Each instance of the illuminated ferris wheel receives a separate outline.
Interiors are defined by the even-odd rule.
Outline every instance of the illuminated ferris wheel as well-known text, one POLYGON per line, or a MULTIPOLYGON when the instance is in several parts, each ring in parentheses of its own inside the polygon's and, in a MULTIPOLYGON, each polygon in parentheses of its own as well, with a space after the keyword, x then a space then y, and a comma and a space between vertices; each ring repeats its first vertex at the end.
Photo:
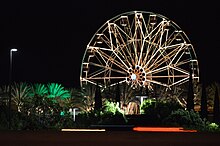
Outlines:
POLYGON ((121 14, 105 22, 93 36, 88 44, 83 57, 80 75, 80 82, 81 86, 89 84, 99 84, 100 87, 104 87, 113 86, 119 83, 125 82, 135 88, 142 87, 146 87, 151 90, 155 84, 170 89, 174 86, 183 84, 189 81, 190 73, 190 69, 192 72, 192 77, 193 81, 198 82, 199 80, 199 69, 198 62, 194 48, 187 36, 180 28, 180 27, 171 20, 161 15, 150 12, 140 11, 133 11, 121 14))

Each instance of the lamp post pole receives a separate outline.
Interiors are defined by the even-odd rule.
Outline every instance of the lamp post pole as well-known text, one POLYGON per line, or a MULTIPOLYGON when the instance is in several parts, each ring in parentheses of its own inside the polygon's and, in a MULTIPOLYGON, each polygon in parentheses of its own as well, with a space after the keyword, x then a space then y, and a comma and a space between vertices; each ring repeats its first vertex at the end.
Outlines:
POLYGON ((12 83, 12 62, 13 52, 16 52, 18 50, 14 48, 15 49, 10 49, 10 61, 9 76, 9 105, 8 106, 9 110, 8 108, 9 112, 9 126, 8 124, 9 128, 10 130, 11 128, 11 95, 12 97, 11 93, 12 87, 11 89, 12 83))

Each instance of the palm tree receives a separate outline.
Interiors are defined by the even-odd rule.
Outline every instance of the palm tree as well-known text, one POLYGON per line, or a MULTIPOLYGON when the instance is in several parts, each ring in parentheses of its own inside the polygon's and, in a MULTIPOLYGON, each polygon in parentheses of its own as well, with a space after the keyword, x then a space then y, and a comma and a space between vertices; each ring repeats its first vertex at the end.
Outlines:
POLYGON ((55 83, 48 83, 47 88, 48 86, 48 98, 55 98, 59 97, 61 99, 69 98, 70 96, 70 95, 69 91, 64 88, 61 84, 55 83))
POLYGON ((66 103, 70 100, 67 99, 71 97, 70 91, 69 93, 69 90, 66 90, 61 84, 55 83, 49 83, 47 84, 48 90, 48 96, 46 97, 53 99, 51 100, 55 103, 58 103, 61 108, 62 106, 63 110, 70 110, 68 109, 72 107, 68 107, 66 103))
POLYGON ((22 106, 23 108, 24 103, 27 99, 28 98, 31 91, 31 88, 29 84, 25 82, 22 82, 18 83, 14 82, 14 84, 12 86, 12 100, 15 104, 17 108, 17 111, 20 112, 21 112, 22 106))
POLYGON ((31 86, 32 88, 31 87, 32 92, 28 95, 30 96, 29 101, 29 107, 33 113, 37 112, 38 116, 40 113, 40 111, 42 111, 44 115, 46 111, 46 108, 49 108, 50 106, 47 99, 48 93, 48 88, 43 84, 37 83, 31 86))
POLYGON ((71 104, 72 102, 71 106, 75 108, 79 108, 82 111, 87 112, 93 110, 94 100, 94 86, 88 86, 84 87, 84 89, 71 89, 70 91, 72 99, 71 104))
POLYGON ((9 100, 8 96, 9 90, 9 86, 7 85, 4 85, 0 86, 0 105, 4 104, 5 106, 7 103, 8 98, 9 100))
POLYGON ((48 88, 43 84, 37 83, 33 85, 32 86, 32 96, 36 95, 39 96, 44 96, 48 95, 48 88))
POLYGON ((216 82, 213 82, 209 84, 209 86, 208 84, 206 88, 207 98, 208 110, 212 112, 213 110, 214 104, 214 100, 216 92, 216 87, 218 87, 219 89, 220 85, 220 84, 216 82))
POLYGON ((9 91, 9 86, 7 85, 4 85, 0 86, 0 129, 2 128, 6 128, 9 123, 8 122, 9 118, 8 120, 8 105, 7 107, 9 96, 8 97, 9 93, 8 95, 9 91))

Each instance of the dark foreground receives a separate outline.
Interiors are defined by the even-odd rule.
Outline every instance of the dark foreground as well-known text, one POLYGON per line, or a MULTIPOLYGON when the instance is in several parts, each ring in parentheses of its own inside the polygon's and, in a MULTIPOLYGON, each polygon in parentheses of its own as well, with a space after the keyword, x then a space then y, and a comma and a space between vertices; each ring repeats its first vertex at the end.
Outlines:
POLYGON ((178 133, 170 132, 145 132, 123 131, 116 131, 94 132, 72 132, 50 131, 0 131, 0 146, 220 146, 220 133, 188 133, 182 132, 178 133))

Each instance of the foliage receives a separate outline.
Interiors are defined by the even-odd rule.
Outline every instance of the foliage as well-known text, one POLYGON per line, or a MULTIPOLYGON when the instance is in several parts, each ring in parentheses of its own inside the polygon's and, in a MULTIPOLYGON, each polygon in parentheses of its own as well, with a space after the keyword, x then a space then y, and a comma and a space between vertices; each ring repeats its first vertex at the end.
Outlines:
MULTIPOLYGON (((130 101, 132 101, 134 99, 135 91, 131 86, 127 85, 127 83, 121 83, 114 86, 110 86, 104 89, 104 91, 102 93, 102 97, 109 101, 117 102, 115 98, 115 97, 119 97, 119 92, 117 91, 120 91, 120 104, 123 105, 128 105, 130 101)), ((119 99, 118 100, 119 102, 119 99)))
POLYGON ((210 123, 210 125, 209 123, 207 127, 208 131, 213 132, 220 132, 220 128, 218 124, 214 123, 210 123))
POLYGON ((60 97, 62 99, 69 98, 70 96, 70 95, 69 91, 64 89, 64 87, 60 84, 54 83, 50 83, 46 86, 48 86, 48 94, 49 92, 48 98, 53 98, 60 97))
POLYGON ((107 101, 106 100, 104 104, 102 110, 92 110, 88 112, 83 112, 77 115, 76 122, 76 126, 82 128, 87 128, 91 126, 92 125, 96 125, 111 124, 109 125, 116 124, 126 124, 127 122, 127 120, 122 111, 120 110, 119 105, 119 104, 113 102, 107 101))
POLYGON ((7 129, 8 127, 8 123, 7 119, 9 118, 7 118, 8 112, 8 107, 6 105, 2 104, 0 104, 0 120, 1 118, 0 123, 0 129, 7 129))
POLYGON ((145 116, 149 119, 147 120, 155 121, 152 123, 157 124, 162 124, 161 122, 174 111, 178 109, 181 109, 182 107, 179 103, 173 100, 169 101, 159 100, 156 101, 155 99, 145 99, 142 104, 141 107, 141 113, 146 115, 145 116))
POLYGON ((150 107, 155 106, 155 101, 156 103, 155 99, 145 99, 141 105, 141 114, 147 113, 150 107))
POLYGON ((102 120, 100 123, 105 124, 123 124, 121 123, 125 124, 127 121, 127 120, 124 114, 124 111, 120 109, 118 101, 117 103, 108 101, 106 100, 104 105, 102 117, 101 116, 102 120))
POLYGON ((30 84, 28 84, 24 82, 19 82, 21 83, 14 83, 12 87, 12 99, 15 104, 16 104, 18 112, 20 112, 22 107, 23 106, 26 99, 29 96, 31 89, 29 85, 30 84))
MULTIPOLYGON (((66 89, 60 84, 55 83, 41 84, 30 84, 23 82, 12 84, 12 102, 13 107, 11 112, 12 124, 12 129, 29 129, 33 130, 42 129, 56 129, 78 127, 88 128, 92 125, 107 124, 128 124, 130 119, 127 119, 123 112, 120 108, 118 102, 117 104, 113 99, 116 93, 109 90, 112 96, 111 98, 102 98, 102 107, 98 110, 94 111, 94 103, 95 87, 89 87, 86 89, 72 89, 74 88, 66 89), (79 108, 82 112, 76 116, 76 121, 74 122, 69 111, 70 108, 79 108), (64 115, 59 114, 63 111, 64 115)), ((191 129, 197 129, 201 131, 209 131, 214 132, 219 131, 219 127, 218 123, 211 123, 205 119, 201 119, 197 112, 190 111, 185 111, 179 103, 184 103, 179 101, 185 94, 185 90, 179 94, 172 95, 162 90, 157 90, 157 98, 145 99, 141 107, 141 112, 143 116, 143 124, 150 120, 150 124, 160 125, 181 126, 191 129)), ((8 113, 7 98, 8 100, 8 86, 0 86, 0 129, 6 129, 8 125, 7 117, 8 113)), ((121 104, 129 103, 134 97, 135 91, 122 84, 120 85, 121 97, 121 104)), ((214 100, 216 88, 217 84, 212 85, 214 86, 209 85, 206 89, 207 92, 208 106, 212 98, 214 100), (211 99, 210 95, 213 95, 211 99)), ((107 97, 103 94, 107 92, 102 92, 102 97, 107 97)), ((155 97, 151 92, 149 97, 155 97)), ((212 107, 214 104, 212 100, 212 107)))
POLYGON ((103 112, 116 114, 118 112, 122 113, 124 112, 120 109, 118 101, 117 103, 106 100, 104 104, 103 110, 105 111, 103 112))
POLYGON ((78 114, 75 122, 75 126, 78 128, 88 128, 92 125, 97 125, 99 122, 101 118, 101 111, 93 110, 92 110, 88 112, 82 112, 78 114))
POLYGON ((199 113, 194 111, 195 110, 190 110, 190 111, 182 109, 178 109, 178 110, 172 112, 164 121, 165 124, 166 122, 166 125, 173 126, 180 126, 189 129, 195 129, 199 131, 205 131, 214 132, 219 131, 219 129, 217 125, 211 123, 205 119, 203 119, 201 118, 199 113))
POLYGON ((71 97, 72 101, 71 100, 72 104, 71 106, 77 108, 78 108, 82 111, 86 112, 87 110, 87 112, 92 110, 93 108, 94 102, 94 98, 90 88, 88 88, 83 90, 81 89, 74 89, 70 90, 70 92, 72 99, 71 97))
MULTIPOLYGON (((69 110, 69 102, 70 95, 69 90, 64 89, 61 84, 53 83, 48 83, 47 85, 43 84, 29 84, 25 82, 18 83, 14 83, 12 86, 12 102, 17 108, 11 108, 12 118, 12 129, 44 129, 57 128, 61 126, 66 126, 71 125, 68 123, 73 123, 71 118, 71 122, 67 122, 69 118, 67 110, 69 110), (60 112, 65 111, 65 116, 61 117, 60 112)), ((1 115, 2 119, 6 119, 6 125, 4 121, 5 120, 1 120, 0 126, 4 125, 4 127, 7 127, 7 117, 6 117, 8 110, 1 110, 0 116, 1 115)), ((0 87, 2 92, 4 88, 4 93, 4 96, 7 88, 0 87)), ((6 102, 1 102, 1 105, 6 105, 6 102)))
POLYGON ((32 86, 32 91, 30 95, 31 96, 36 96, 34 95, 40 96, 44 96, 48 95, 48 88, 43 84, 37 83, 33 85, 32 86))
POLYGON ((7 85, 2 85, 4 86, 0 86, 0 103, 6 103, 7 98, 8 100, 9 86, 7 85))

